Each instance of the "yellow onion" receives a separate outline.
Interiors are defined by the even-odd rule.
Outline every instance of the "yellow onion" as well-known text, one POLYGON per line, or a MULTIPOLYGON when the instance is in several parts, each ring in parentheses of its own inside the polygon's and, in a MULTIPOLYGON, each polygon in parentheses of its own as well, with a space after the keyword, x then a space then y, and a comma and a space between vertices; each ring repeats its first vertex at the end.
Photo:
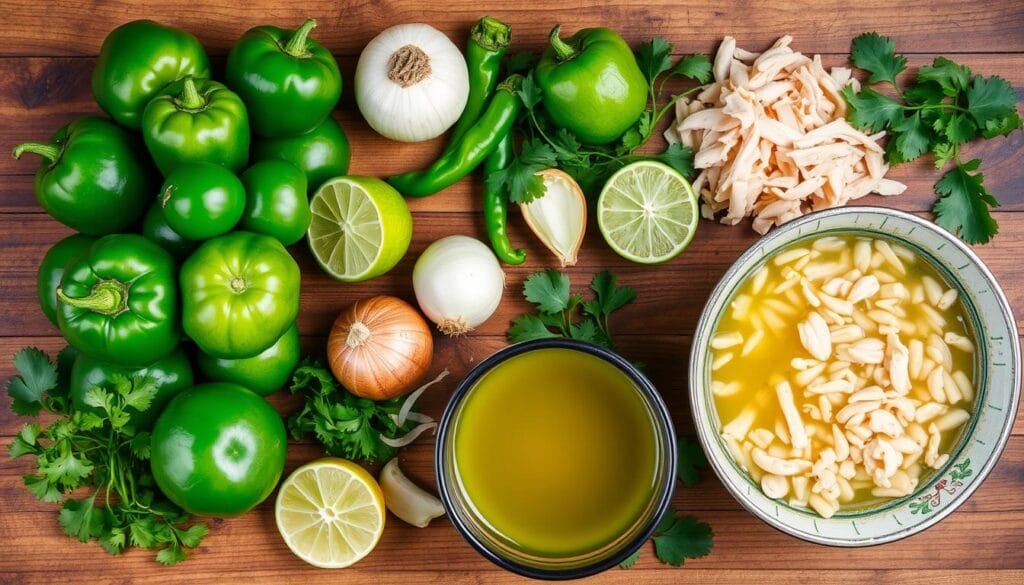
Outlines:
POLYGON ((358 301, 339 315, 332 326, 327 345, 327 355, 331 370, 340 383, 356 395, 373 400, 384 400, 396 397, 412 389, 428 370, 433 356, 433 344, 430 329, 426 321, 414 307, 402 300, 391 296, 378 296, 358 301))

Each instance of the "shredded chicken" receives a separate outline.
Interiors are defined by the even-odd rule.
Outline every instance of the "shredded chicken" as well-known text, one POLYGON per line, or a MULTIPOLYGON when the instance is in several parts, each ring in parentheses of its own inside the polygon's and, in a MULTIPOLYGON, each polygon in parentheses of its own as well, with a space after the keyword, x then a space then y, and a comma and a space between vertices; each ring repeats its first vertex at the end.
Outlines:
POLYGON ((753 217, 753 227, 759 234, 813 210, 840 206, 871 193, 889 196, 902 193, 907 186, 884 177, 889 169, 884 159, 884 149, 877 143, 885 134, 865 135, 845 121, 846 105, 839 92, 847 84, 859 85, 847 67, 825 71, 817 54, 812 59, 790 49, 791 36, 784 36, 763 53, 752 53, 737 47, 735 39, 725 36, 714 59, 714 80, 693 99, 676 102, 676 123, 665 132, 669 143, 681 142, 695 151, 695 166, 700 172, 693 185, 702 200, 701 214, 711 220, 724 211, 721 222, 733 226, 747 217, 753 217))

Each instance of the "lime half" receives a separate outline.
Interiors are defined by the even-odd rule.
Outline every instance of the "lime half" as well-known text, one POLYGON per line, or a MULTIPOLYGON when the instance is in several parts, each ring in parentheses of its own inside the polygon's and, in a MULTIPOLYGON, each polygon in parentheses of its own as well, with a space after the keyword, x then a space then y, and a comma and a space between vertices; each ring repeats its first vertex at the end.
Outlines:
POLYGON ((671 167, 657 161, 638 161, 625 166, 614 174, 603 187, 597 206, 598 226, 608 245, 621 256, 632 261, 645 264, 654 264, 672 259, 686 248, 694 236, 699 218, 697 197, 688 181, 671 167))
POLYGON ((326 272, 338 280, 349 282, 363 281, 383 274, 395 266, 407 251, 412 235, 412 217, 402 196, 392 187, 380 179, 358 176, 347 176, 330 179, 318 189, 310 203, 312 219, 308 232, 309 245, 317 261, 326 272))

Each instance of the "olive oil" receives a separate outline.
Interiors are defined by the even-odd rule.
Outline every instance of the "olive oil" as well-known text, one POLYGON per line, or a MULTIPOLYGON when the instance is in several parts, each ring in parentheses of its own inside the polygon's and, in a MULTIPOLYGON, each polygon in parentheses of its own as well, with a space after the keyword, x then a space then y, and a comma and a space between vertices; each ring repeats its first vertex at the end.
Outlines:
POLYGON ((598 550, 628 531, 648 507, 655 487, 658 450, 653 420, 636 384, 614 365, 580 350, 545 348, 518 354, 496 365, 471 388, 453 423, 454 462, 461 489, 474 512, 510 546, 537 556, 564 557, 598 550))

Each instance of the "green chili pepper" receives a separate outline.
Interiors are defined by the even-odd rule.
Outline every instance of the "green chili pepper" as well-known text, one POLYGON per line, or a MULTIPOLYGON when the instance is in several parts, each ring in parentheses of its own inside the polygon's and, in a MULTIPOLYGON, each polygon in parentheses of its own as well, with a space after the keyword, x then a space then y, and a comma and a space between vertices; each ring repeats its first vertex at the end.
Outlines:
POLYGON ((462 137, 476 122, 498 84, 501 60, 509 47, 511 36, 511 26, 491 17, 485 16, 472 27, 466 51, 466 58, 469 75, 469 93, 466 105, 452 131, 449 141, 449 149, 456 145, 462 137))
POLYGON ((338 101, 342 90, 342 79, 335 59, 328 50, 308 36, 317 23, 310 18, 294 32, 272 26, 258 26, 247 31, 230 51, 226 66, 226 83, 243 98, 249 110, 253 131, 262 136, 273 137, 298 135, 311 131, 328 116, 338 101))
POLYGON ((136 20, 122 25, 111 31, 102 44, 91 81, 92 91, 97 103, 115 120, 122 125, 135 130, 140 129, 143 110, 149 101, 168 84, 189 75, 199 78, 210 78, 209 59, 198 39, 190 33, 149 20, 136 20))
POLYGON ((420 197, 431 195, 448 187, 465 177, 484 161, 508 134, 521 109, 522 103, 516 92, 522 84, 522 75, 511 76, 500 84, 487 107, 474 126, 466 132, 459 142, 443 154, 427 169, 409 172, 390 177, 387 181, 405 196, 420 197))
POLYGON ((548 47, 535 69, 537 84, 542 91, 544 108, 556 125, 571 131, 585 144, 606 144, 618 138, 637 122, 647 105, 648 93, 647 83, 628 44, 615 32, 606 28, 585 28, 564 40, 559 37, 560 27, 556 25, 550 34, 548 47))
POLYGON ((249 153, 250 136, 248 115, 241 99, 224 85, 215 81, 186 78, 168 85, 145 108, 142 119, 142 132, 147 148, 160 171, 165 177, 178 165, 189 162, 208 162, 218 164, 236 172, 245 167, 249 153))
POLYGON ((25 152, 39 155, 43 158, 35 177, 34 189, 39 204, 58 221, 80 232, 90 235, 100 235, 122 231, 136 223, 152 199, 156 184, 154 171, 144 152, 144 146, 137 137, 106 119, 87 116, 74 121, 58 130, 48 143, 25 142, 14 149, 14 157, 19 158, 25 152))
MULTIPOLYGON (((483 208, 486 228, 492 248, 500 260, 511 265, 520 265, 526 260, 526 250, 514 248, 507 235, 507 210, 508 200, 502 189, 496 188, 488 180, 485 184, 483 208)), ((488 156, 484 163, 484 174, 488 177, 491 173, 504 169, 510 164, 513 154, 513 140, 510 133, 499 144, 498 148, 488 156)))

